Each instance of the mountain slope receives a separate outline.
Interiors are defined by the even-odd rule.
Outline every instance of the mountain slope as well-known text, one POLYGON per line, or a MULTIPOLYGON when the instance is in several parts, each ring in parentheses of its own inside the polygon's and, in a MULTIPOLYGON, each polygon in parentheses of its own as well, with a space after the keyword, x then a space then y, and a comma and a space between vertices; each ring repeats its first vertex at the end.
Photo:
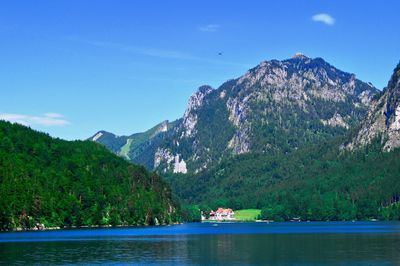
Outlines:
POLYGON ((134 163, 137 163, 145 166, 149 169, 152 169, 154 164, 154 156, 156 149, 160 143, 167 135, 167 131, 174 127, 177 122, 173 122, 163 121, 163 122, 142 133, 136 133, 129 136, 117 136, 112 133, 104 131, 100 131, 88 139, 100 143, 116 154, 134 163))
POLYGON ((100 145, 91 142, 81 141, 70 142, 52 138, 45 134, 34 131, 21 125, 0 121, 0 229, 10 229, 18 227, 30 228, 39 223, 49 226, 68 226, 122 224, 132 225, 141 224, 170 223, 178 219, 176 203, 172 199, 172 195, 167 184, 156 174, 147 172, 143 167, 132 165, 113 154, 100 145))
POLYGON ((362 126, 358 134, 347 147, 350 149, 355 149, 369 144, 377 138, 381 138, 382 150, 389 151, 394 149, 400 147, 400 63, 395 69, 393 74, 387 86, 384 90, 381 96, 374 101, 362 126))
POLYGON ((273 156, 264 154, 244 154, 223 161, 216 167, 196 175, 182 176, 172 175, 168 177, 173 189, 184 202, 194 204, 199 204, 206 209, 222 206, 238 209, 256 208, 263 209, 263 218, 271 220, 290 220, 295 217, 299 217, 303 220, 355 220, 378 219, 400 219, 400 184, 398 174, 400 170, 400 148, 389 152, 382 152, 379 143, 372 143, 365 149, 360 149, 354 152, 341 153, 339 148, 342 138, 319 145, 300 149, 288 155, 273 156))

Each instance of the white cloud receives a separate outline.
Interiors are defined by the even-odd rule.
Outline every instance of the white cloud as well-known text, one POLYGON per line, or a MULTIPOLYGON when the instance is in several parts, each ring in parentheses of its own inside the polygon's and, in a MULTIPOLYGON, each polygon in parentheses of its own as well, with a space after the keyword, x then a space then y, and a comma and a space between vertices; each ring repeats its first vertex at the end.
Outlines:
POLYGON ((0 120, 5 120, 10 122, 17 123, 28 126, 37 125, 46 126, 50 127, 51 126, 64 126, 70 124, 61 114, 55 113, 47 113, 42 116, 36 116, 19 114, 3 113, 1 114, 0 115, 0 120))
POLYGON ((199 29, 200 31, 205 32, 216 32, 220 27, 220 25, 216 24, 207 24, 209 25, 200 26, 199 29))
POLYGON ((312 20, 316 22, 320 22, 325 24, 331 26, 335 24, 335 20, 331 15, 324 13, 319 13, 321 14, 316 14, 312 16, 312 20))

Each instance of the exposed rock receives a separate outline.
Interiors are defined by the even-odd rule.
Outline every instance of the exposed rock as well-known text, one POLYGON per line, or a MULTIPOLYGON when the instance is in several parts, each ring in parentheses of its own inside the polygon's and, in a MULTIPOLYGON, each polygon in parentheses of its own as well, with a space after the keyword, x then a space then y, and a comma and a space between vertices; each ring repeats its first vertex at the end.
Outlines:
POLYGON ((174 162, 175 157, 173 156, 171 151, 168 149, 157 148, 154 158, 154 167, 155 169, 159 167, 160 166, 162 162, 165 162, 168 166, 173 160, 174 162))
POLYGON ((330 119, 326 120, 321 119, 320 121, 326 126, 337 127, 342 127, 348 129, 349 127, 350 126, 346 123, 341 115, 337 113, 335 113, 330 119))
POLYGON ((95 134, 96 135, 92 137, 92 141, 97 141, 101 136, 102 138, 103 134, 102 132, 97 132, 99 133, 95 134))
POLYGON ((380 98, 373 102, 367 116, 362 125, 362 126, 357 135, 347 147, 350 150, 362 147, 367 145, 380 136, 381 140, 383 150, 388 151, 400 147, 400 71, 400 63, 396 68, 388 84, 380 98))
POLYGON ((154 136, 158 134, 163 132, 167 132, 167 131, 169 128, 169 121, 167 120, 165 121, 163 121, 156 130, 152 136, 154 136))
POLYGON ((194 134, 194 130, 197 123, 197 115, 195 111, 200 107, 202 106, 204 98, 208 94, 213 90, 212 87, 208 86, 209 85, 204 85, 199 88, 198 91, 193 94, 189 99, 188 105, 183 117, 182 127, 183 127, 182 137, 190 137, 194 134))
POLYGON ((295 53, 295 55, 291 58, 296 59, 307 59, 307 58, 303 53, 299 52, 295 53))
POLYGON ((170 149, 166 149, 158 148, 155 154, 154 168, 156 169, 160 167, 162 165, 164 165, 164 171, 168 170, 168 169, 172 168, 173 173, 181 173, 186 174, 187 172, 186 162, 182 159, 183 160, 180 160, 180 156, 179 154, 175 155, 174 156, 170 149))

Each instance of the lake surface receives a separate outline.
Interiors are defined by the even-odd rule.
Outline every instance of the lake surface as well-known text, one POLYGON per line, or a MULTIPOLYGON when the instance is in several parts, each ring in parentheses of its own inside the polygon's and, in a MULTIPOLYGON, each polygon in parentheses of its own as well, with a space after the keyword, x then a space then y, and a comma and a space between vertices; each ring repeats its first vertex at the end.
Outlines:
POLYGON ((18 264, 116 264, 155 265, 212 265, 216 264, 235 265, 400 265, 400 222, 309 222, 291 223, 199 223, 154 227, 103 229, 71 230, 0 233, 0 264, 18 264))

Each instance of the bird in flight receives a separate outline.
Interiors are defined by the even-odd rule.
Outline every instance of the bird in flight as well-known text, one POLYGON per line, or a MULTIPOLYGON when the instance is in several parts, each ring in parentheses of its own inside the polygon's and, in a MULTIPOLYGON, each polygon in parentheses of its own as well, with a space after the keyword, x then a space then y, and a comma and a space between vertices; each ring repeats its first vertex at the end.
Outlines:
POLYGON ((222 54, 222 52, 219 52, 218 55, 221 56, 222 54))

